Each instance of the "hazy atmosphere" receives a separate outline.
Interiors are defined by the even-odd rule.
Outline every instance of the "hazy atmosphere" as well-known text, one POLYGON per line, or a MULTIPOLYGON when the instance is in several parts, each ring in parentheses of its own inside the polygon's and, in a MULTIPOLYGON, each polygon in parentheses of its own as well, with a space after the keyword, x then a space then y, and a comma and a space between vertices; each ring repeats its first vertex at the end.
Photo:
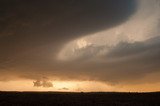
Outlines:
POLYGON ((95 91, 126 91, 124 92, 132 91, 141 92, 160 91, 160 21, 160 0, 30 0, 0 0, 0 78, 0 91, 77 91, 88 91, 86 92, 95 91))

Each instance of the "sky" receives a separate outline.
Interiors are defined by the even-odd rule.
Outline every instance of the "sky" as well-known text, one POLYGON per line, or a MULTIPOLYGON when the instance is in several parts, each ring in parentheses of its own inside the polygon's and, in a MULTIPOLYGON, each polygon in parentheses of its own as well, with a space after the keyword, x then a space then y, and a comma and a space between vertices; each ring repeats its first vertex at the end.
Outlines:
POLYGON ((160 91, 160 34, 160 0, 80 0, 34 0, 30 1, 26 0, 1 0, 0 3, 0 80, 0 91, 68 91, 79 92, 84 91, 88 92, 93 91, 102 91, 143 92, 160 91))

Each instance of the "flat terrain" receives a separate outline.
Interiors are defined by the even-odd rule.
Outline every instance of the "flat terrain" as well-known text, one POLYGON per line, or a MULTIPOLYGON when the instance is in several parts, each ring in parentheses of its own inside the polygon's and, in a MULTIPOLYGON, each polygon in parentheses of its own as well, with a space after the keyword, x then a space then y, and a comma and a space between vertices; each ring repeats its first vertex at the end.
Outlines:
POLYGON ((97 92, 91 93, 93 92, 87 93, 76 93, 54 92, 0 92, 0 106, 7 106, 5 105, 14 106, 26 106, 30 105, 37 106, 43 105, 41 106, 49 106, 47 105, 56 106, 80 106, 160 106, 160 92, 148 93, 126 93, 108 92, 97 92))

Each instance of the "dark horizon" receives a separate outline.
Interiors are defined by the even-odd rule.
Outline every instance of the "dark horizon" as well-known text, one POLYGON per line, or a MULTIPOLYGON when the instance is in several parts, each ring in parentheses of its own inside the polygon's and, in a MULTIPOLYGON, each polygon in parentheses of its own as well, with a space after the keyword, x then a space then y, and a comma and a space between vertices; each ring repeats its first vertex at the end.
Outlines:
POLYGON ((57 106, 62 105, 76 106, 90 105, 95 106, 99 105, 106 106, 116 106, 114 105, 123 106, 125 105, 130 106, 149 106, 147 105, 154 106, 159 106, 160 102, 159 100, 160 98, 160 92, 150 93, 118 93, 114 92, 110 93, 100 93, 102 92, 96 93, 59 93, 61 92, 57 93, 44 92, 40 93, 30 92, 0 92, 0 105, 10 105, 14 106, 21 105, 25 106, 32 105, 45 105, 49 106, 52 105, 57 106))

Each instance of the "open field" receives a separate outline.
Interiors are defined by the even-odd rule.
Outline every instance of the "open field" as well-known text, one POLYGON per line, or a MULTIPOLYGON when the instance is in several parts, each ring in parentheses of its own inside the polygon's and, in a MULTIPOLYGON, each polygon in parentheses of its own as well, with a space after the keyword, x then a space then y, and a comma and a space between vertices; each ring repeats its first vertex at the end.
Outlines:
POLYGON ((39 106, 41 105, 46 106, 50 105, 55 106, 63 105, 73 106, 77 105, 82 106, 98 106, 96 105, 105 106, 160 106, 160 92, 148 93, 127 93, 109 92, 94 92, 86 93, 80 92, 82 93, 62 92, 0 92, 0 106, 6 106, 4 105, 15 106, 26 106, 30 105, 39 106))

